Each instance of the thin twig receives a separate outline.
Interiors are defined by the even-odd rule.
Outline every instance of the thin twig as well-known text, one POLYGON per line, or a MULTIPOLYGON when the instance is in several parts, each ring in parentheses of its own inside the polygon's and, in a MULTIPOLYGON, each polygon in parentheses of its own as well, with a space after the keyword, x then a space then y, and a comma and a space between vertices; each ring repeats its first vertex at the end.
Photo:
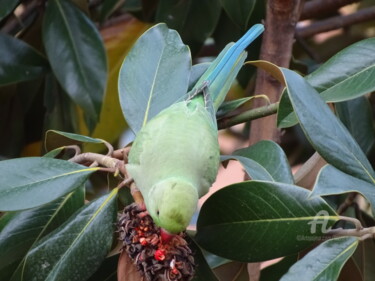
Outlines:
POLYGON ((359 23, 364 22, 375 19, 375 7, 368 7, 370 8, 365 8, 358 11, 354 13, 348 15, 340 16, 333 17, 325 20, 315 22, 308 26, 304 27, 297 28, 296 32, 298 36, 304 38, 313 36, 313 35, 333 30, 353 25, 359 23))
POLYGON ((252 120, 271 115, 276 113, 278 108, 279 103, 277 102, 272 104, 265 106, 260 107, 246 111, 235 116, 226 118, 223 118, 218 121, 218 128, 221 129, 227 128, 232 126, 246 122, 252 120))
POLYGON ((77 145, 67 145, 69 146, 65 146, 64 149, 67 150, 74 150, 75 152, 74 157, 80 154, 81 152, 81 148, 77 145))
POLYGON ((342 7, 356 2, 360 2, 360 0, 315 0, 313 1, 305 2, 300 19, 301 20, 310 19, 312 18, 325 16, 333 13, 342 7))

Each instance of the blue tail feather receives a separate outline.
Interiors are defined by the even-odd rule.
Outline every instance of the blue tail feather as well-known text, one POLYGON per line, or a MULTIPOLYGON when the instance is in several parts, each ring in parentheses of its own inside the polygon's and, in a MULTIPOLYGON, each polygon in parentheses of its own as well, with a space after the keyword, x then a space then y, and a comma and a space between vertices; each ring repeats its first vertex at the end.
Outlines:
POLYGON ((264 30, 264 26, 261 24, 256 24, 249 29, 243 37, 242 37, 232 46, 230 48, 223 58, 219 63, 212 73, 209 75, 207 80, 210 84, 216 79, 220 72, 227 68, 226 71, 229 72, 241 53, 245 50, 245 48, 255 40, 264 30))

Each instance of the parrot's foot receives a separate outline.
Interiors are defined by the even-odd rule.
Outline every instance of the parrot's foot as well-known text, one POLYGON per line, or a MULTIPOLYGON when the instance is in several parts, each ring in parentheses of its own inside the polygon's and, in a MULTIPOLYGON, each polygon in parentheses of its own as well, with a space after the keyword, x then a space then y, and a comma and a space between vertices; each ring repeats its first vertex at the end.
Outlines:
POLYGON ((132 259, 141 275, 145 276, 145 280, 154 281, 162 280, 175 281, 181 280, 182 281, 193 279, 195 266, 193 256, 188 244, 184 238, 184 232, 176 235, 167 243, 162 243, 160 228, 155 225, 150 215, 138 205, 134 203, 125 208, 124 212, 120 218, 118 223, 120 238, 123 242, 123 248, 132 259))

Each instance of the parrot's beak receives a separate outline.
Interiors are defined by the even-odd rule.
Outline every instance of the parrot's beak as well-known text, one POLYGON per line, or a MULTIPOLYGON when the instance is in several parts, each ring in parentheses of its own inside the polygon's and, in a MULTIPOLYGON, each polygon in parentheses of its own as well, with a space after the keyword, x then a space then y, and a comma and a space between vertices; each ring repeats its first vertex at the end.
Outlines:
POLYGON ((165 244, 169 242, 174 236, 174 234, 169 233, 169 232, 162 228, 160 230, 161 239, 163 244, 165 244))

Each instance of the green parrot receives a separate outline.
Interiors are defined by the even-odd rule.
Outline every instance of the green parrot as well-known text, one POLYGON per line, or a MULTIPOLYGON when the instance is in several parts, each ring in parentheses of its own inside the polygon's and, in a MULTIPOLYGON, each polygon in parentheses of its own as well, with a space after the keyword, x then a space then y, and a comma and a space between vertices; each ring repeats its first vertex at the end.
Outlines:
POLYGON ((216 178, 220 161, 220 151, 218 141, 218 132, 215 114, 224 99, 247 56, 245 48, 263 32, 264 28, 260 23, 252 27, 239 41, 227 45, 202 76, 191 91, 187 95, 186 100, 178 102, 161 111, 142 128, 137 135, 129 154, 127 169, 143 196, 147 210, 164 235, 178 233, 186 229, 197 207, 198 199, 207 193, 216 178))

